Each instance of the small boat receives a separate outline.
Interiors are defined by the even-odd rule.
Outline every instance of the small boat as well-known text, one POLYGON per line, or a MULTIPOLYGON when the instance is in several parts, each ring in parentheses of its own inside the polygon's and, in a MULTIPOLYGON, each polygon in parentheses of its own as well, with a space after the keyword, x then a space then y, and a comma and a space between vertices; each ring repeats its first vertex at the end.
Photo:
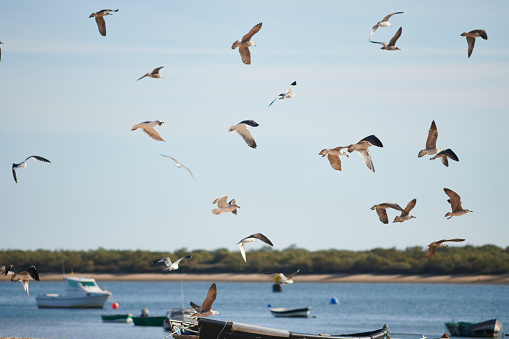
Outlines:
POLYGON ((132 317, 135 326, 153 326, 162 327, 164 322, 167 318, 164 316, 151 316, 147 317, 132 317))
POLYGON ((41 294, 36 297, 36 303, 39 308, 103 308, 105 303, 111 295, 111 292, 100 289, 95 280, 91 278, 73 277, 67 277, 63 276, 62 278, 66 281, 67 287, 65 294, 41 294))
MULTIPOLYGON (((300 333, 245 324, 230 321, 226 322, 203 318, 199 318, 198 324, 188 323, 183 322, 182 334, 174 334, 174 338, 199 339, 222 338, 263 339, 290 338, 310 339, 315 338, 326 339, 330 338, 353 339, 384 339, 389 338, 389 333, 388 326, 384 324, 383 328, 378 330, 352 334, 331 335, 327 334, 308 334, 300 333)), ((178 331, 177 327, 174 329, 178 331)))
POLYGON ((284 308, 271 308, 270 310, 272 314, 276 317, 303 317, 307 318, 309 316, 311 308, 309 305, 308 307, 292 309, 284 308))
POLYGON ((174 332, 172 329, 172 325, 171 321, 182 323, 197 323, 196 319, 191 318, 191 315, 195 313, 195 310, 191 308, 175 308, 167 311, 167 316, 163 324, 164 329, 170 331, 174 332))
POLYGON ((480 337, 485 337, 496 338, 503 329, 501 322, 497 319, 492 319, 485 321, 476 323, 464 322, 456 322, 454 321, 445 323, 445 324, 452 336, 480 337))
POLYGON ((118 314, 114 315, 101 315, 102 321, 105 322, 125 323, 132 323, 133 321, 132 319, 133 315, 131 314, 118 314))

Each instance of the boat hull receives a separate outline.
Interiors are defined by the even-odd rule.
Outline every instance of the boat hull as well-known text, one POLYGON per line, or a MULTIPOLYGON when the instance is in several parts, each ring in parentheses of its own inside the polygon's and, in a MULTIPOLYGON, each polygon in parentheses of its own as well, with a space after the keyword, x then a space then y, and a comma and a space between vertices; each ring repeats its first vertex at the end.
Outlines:
POLYGON ((134 317, 132 318, 135 326, 152 326, 163 327, 164 322, 167 317, 163 316, 150 316, 148 317, 134 317))
POLYGON ((308 317, 310 313, 311 307, 307 307, 303 308, 294 309, 278 308, 274 308, 270 309, 271 313, 276 317, 301 317, 306 318, 308 317))
POLYGON ((105 322, 125 323, 132 323, 133 320, 132 319, 133 315, 131 314, 119 314, 115 315, 101 315, 102 321, 105 322))
POLYGON ((52 294, 38 295, 36 298, 37 307, 41 308, 103 308, 105 303, 111 295, 111 293, 106 293, 104 294, 90 294, 81 296, 73 296, 52 294))
POLYGON ((486 321, 477 323, 459 322, 450 322, 446 323, 446 327, 447 327, 452 336, 477 337, 483 337, 496 338, 502 330, 502 325, 498 319, 491 319, 486 321))

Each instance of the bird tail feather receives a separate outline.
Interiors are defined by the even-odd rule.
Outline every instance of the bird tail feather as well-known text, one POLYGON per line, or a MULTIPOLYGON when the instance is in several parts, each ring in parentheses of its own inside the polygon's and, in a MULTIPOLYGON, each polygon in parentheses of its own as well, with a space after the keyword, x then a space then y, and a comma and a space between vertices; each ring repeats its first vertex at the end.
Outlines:
POLYGON ((235 49, 240 46, 240 42, 238 40, 236 41, 232 44, 232 49, 235 49))

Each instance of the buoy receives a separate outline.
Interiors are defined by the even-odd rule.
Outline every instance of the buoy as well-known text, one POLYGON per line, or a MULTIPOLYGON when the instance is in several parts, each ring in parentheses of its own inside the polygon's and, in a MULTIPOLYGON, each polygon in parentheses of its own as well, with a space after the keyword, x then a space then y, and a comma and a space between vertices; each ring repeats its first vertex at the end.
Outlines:
POLYGON ((119 304, 117 302, 113 302, 111 307, 113 308, 111 309, 119 309, 119 304))
POLYGON ((333 304, 339 304, 339 300, 337 298, 333 297, 330 299, 330 303, 333 304))

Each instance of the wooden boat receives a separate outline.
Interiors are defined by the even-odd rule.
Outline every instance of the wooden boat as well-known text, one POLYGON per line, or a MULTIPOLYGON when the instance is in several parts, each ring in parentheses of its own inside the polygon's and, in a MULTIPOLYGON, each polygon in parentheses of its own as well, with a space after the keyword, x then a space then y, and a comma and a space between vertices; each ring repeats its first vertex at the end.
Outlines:
POLYGON ((282 308, 271 308, 270 310, 272 314, 276 317, 303 317, 307 318, 309 316, 311 308, 310 306, 307 307, 294 309, 282 308))
POLYGON ((173 337, 191 339, 205 339, 216 338, 221 339, 226 338, 249 339, 275 339, 279 338, 322 339, 332 338, 351 339, 388 339, 390 333, 386 324, 382 329, 360 333, 336 335, 320 334, 307 334, 294 332, 251 325, 227 321, 229 322, 218 321, 205 318, 199 318, 198 324, 188 323, 183 323, 184 326, 182 334, 175 334, 173 337))
POLYGON ((164 322, 167 318, 164 316, 151 316, 145 317, 142 316, 138 317, 132 317, 135 326, 153 326, 162 327, 164 322))
POLYGON ((485 337, 496 338, 503 329, 501 322, 497 319, 491 319, 486 321, 476 323, 464 322, 449 322, 445 323, 445 324, 452 336, 479 337, 485 337))
POLYGON ((132 323, 133 321, 132 317, 134 316, 131 314, 117 314, 115 315, 101 315, 102 321, 105 322, 127 323, 132 323))

